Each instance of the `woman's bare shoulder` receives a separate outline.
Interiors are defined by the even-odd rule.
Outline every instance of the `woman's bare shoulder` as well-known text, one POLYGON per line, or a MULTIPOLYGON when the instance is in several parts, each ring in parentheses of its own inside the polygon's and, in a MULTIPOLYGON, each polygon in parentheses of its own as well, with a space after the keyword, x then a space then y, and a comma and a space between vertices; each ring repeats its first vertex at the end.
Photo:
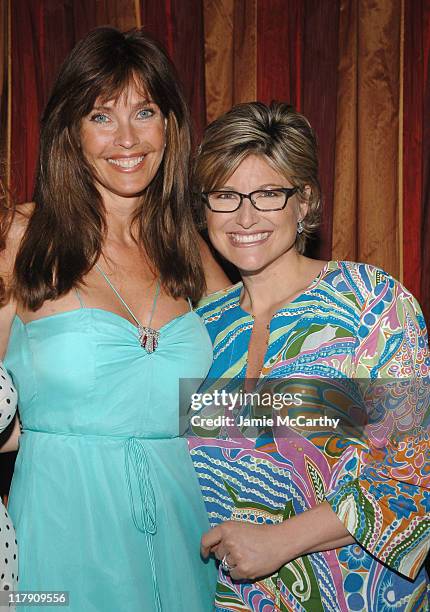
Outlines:
POLYGON ((8 277, 11 276, 15 263, 16 256, 29 221, 33 212, 35 206, 34 202, 28 202, 16 206, 5 238, 5 246, 3 250, 0 254, 0 275, 8 285, 8 277))
POLYGON ((13 275, 16 256, 33 210, 34 210, 34 203, 26 203, 16 207, 12 218, 8 226, 6 235, 4 237, 4 247, 0 253, 0 277, 3 284, 1 294, 0 321, 0 357, 4 356, 8 343, 10 331, 13 319, 16 313, 16 302, 10 291, 13 285, 13 275))

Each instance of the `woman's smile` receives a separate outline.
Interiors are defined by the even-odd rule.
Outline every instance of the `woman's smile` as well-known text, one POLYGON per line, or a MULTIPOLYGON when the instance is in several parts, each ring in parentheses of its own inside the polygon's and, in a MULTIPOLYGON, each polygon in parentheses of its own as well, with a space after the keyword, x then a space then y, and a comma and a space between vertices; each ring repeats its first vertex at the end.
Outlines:
POLYGON ((256 246, 265 243, 269 238, 272 233, 271 231, 265 231, 261 232, 254 233, 244 232, 233 232, 226 234, 229 236, 231 243, 235 246, 239 248, 256 246))
POLYGON ((165 144, 165 119, 158 106, 153 102, 132 83, 119 99, 106 102, 96 101, 93 111, 81 121, 81 147, 85 157, 91 168, 102 196, 138 197, 153 180, 162 161, 165 144))
POLYGON ((111 157, 107 159, 107 162, 113 165, 120 171, 130 172, 141 168, 146 155, 138 155, 140 156, 126 157, 111 157))
MULTIPOLYGON (((244 198, 239 208, 231 212, 219 212, 207 210, 207 223, 209 236, 213 245, 227 260, 231 262, 243 273, 253 273, 265 270, 288 255, 295 244, 297 233, 297 222, 305 215, 306 203, 300 202, 296 194, 289 198, 286 207, 278 210, 260 210, 254 207, 249 198, 244 198)), ((217 190, 242 194, 248 194, 260 190, 269 193, 273 190, 293 187, 287 180, 268 163, 263 155, 250 154, 240 163, 224 185, 216 186, 217 190)))

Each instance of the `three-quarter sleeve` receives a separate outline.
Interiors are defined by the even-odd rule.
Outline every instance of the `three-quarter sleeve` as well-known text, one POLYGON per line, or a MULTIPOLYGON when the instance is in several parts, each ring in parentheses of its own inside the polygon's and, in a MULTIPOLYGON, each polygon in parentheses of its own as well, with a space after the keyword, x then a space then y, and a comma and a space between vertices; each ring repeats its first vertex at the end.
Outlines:
POLYGON ((368 452, 363 454, 358 476, 335 483, 325 498, 356 540, 377 559, 391 568, 412 579, 416 577, 429 549, 430 539, 430 452, 429 419, 430 391, 430 362, 427 332, 423 315, 413 296, 389 276, 377 271, 374 287, 363 305, 358 329, 353 373, 354 377, 363 381, 363 399, 368 417, 368 421, 365 429, 368 452))
POLYGON ((10 377, 0 361, 0 432, 4 430, 12 420, 17 408, 17 394, 10 377))

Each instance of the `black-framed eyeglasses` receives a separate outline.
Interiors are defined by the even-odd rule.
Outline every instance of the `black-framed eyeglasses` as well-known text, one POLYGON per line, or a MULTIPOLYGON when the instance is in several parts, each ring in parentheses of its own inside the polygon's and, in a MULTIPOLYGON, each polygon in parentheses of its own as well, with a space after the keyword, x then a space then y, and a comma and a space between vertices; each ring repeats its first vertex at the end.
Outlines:
POLYGON ((291 188, 282 188, 258 190, 245 194, 234 191, 224 190, 218 190, 201 193, 204 202, 212 212, 228 213, 237 211, 241 206, 245 198, 250 200, 253 207, 259 211, 266 212, 283 210, 286 206, 289 198, 299 190, 295 187, 291 188))

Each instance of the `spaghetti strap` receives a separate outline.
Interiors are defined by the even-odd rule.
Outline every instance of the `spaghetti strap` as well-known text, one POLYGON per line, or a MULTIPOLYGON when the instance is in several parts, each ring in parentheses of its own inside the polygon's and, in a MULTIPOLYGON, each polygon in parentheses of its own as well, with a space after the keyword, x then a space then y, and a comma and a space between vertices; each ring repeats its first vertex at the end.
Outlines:
POLYGON ((193 307, 191 299, 188 296, 187 300, 190 308, 190 311, 193 311, 193 307))
MULTIPOLYGON (((120 301, 131 316, 137 324, 139 329, 144 328, 144 327, 138 319, 112 283, 109 278, 106 274, 96 262, 95 267, 104 278, 107 283, 120 301)), ((149 319, 148 328, 151 328, 151 325, 157 302, 160 292, 160 279, 157 279, 154 298, 152 308, 149 319)))
POLYGON ((76 295, 79 301, 80 305, 81 308, 85 308, 85 304, 82 298, 80 291, 76 288, 74 288, 76 295))

